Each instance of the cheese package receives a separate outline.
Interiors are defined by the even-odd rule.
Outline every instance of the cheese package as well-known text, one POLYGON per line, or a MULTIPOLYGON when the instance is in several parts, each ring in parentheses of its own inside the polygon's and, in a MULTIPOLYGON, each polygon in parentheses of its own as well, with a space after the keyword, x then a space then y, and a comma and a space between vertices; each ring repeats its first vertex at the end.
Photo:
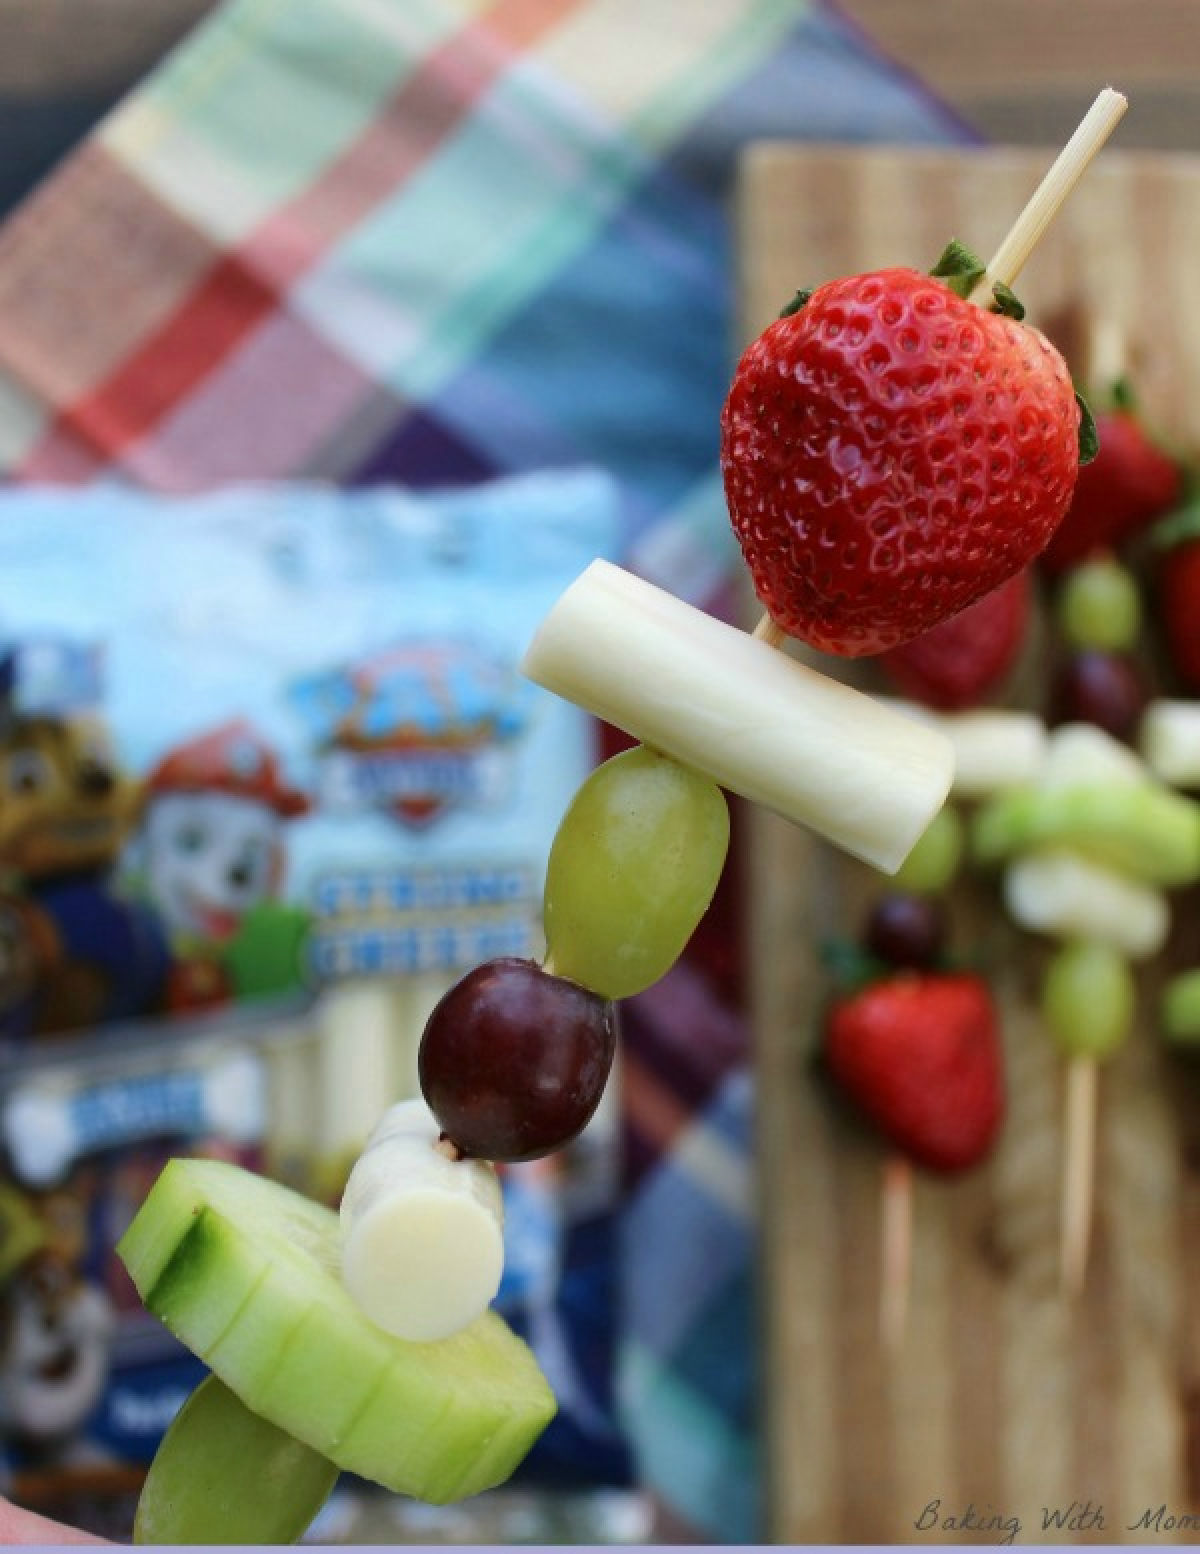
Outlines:
MULTIPOLYGON (((416 495, 393 488, 249 487, 175 500, 113 489, 7 491, 0 498, 0 1165, 0 1463, 15 1498, 78 1519, 77 1494, 128 1491, 200 1371, 139 1305, 111 1250, 169 1153, 232 1157, 334 1203, 365 1137, 388 1105, 416 1092, 416 1049, 429 1008, 465 969, 496 954, 540 954, 544 862, 560 815, 595 760, 595 728, 583 713, 523 680, 516 666, 538 621, 573 576, 618 546, 618 506, 607 478, 584 469, 416 495)), ((579 1344, 557 1298, 572 1238, 575 1162, 548 1172, 506 1172, 511 1246, 500 1308, 536 1342, 545 1334, 568 1401, 577 1346, 588 1368, 607 1345, 609 1313, 579 1344)), ((611 1182, 615 1129, 606 1109, 577 1158, 611 1182)), ((554 1470, 559 1446, 593 1427, 567 1407, 530 1471, 554 1470)), ((606 1415, 605 1450, 586 1459, 621 1471, 606 1415)), ((583 1192, 592 1218, 612 1207, 583 1192)))

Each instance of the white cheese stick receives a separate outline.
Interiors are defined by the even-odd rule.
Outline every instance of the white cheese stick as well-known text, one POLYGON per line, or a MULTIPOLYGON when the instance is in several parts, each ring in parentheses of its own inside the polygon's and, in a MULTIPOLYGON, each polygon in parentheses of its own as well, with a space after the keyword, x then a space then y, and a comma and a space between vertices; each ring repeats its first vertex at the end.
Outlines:
POLYGON ((605 561, 595 561, 561 596, 540 626, 521 667, 530 679, 679 761, 704 772, 731 791, 808 827, 884 872, 894 873, 947 797, 952 776, 952 749, 945 737, 779 651, 605 561))
POLYGON ((1161 780, 1181 788, 1194 788, 1200 786, 1200 701, 1188 700, 1157 699, 1151 701, 1146 708, 1139 732, 1139 748, 1142 756, 1151 769, 1161 780))
POLYGON ((446 1337, 471 1323, 497 1295, 503 1270, 503 1200, 496 1172, 488 1162, 452 1159, 436 1147, 441 1131, 424 1101, 416 1098, 393 1106, 380 1121, 351 1172, 341 1203, 342 1273, 347 1291, 370 1319, 393 1335, 418 1342, 446 1337))
POLYGON ((1046 790, 1101 786, 1138 784, 1153 780, 1150 770, 1133 750, 1096 725, 1081 722, 1064 724, 1054 729, 1049 736, 1046 759, 1039 786, 1046 790))
POLYGON ((1084 938, 1108 943, 1132 960, 1143 960, 1158 953, 1165 943, 1169 928, 1168 902, 1161 891, 1103 866, 1069 849, 1049 849, 1025 855, 1011 863, 1005 872, 1003 888, 1006 905, 1014 921, 1029 930, 1063 938, 1084 938))
POLYGON ((947 714, 914 702, 887 698, 878 698, 904 714, 939 731, 950 743, 954 752, 954 774, 952 792, 955 797, 966 799, 985 797, 1009 787, 1038 781, 1047 756, 1047 732, 1043 720, 1034 714, 1015 710, 984 708, 947 714))

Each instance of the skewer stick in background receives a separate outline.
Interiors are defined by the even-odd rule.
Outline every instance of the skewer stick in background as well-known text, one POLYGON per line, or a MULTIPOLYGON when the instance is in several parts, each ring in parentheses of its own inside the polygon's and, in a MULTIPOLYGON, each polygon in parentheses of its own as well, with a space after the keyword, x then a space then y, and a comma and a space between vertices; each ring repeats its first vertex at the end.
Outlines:
POLYGON ((1098 1090, 1098 1065, 1092 1057, 1073 1057, 1067 1061, 1065 1073, 1064 1139, 1060 1260, 1060 1276, 1063 1293, 1073 1299, 1082 1292, 1090 1246, 1094 1184, 1094 1164, 1098 1090))
POLYGON ((901 1345, 907 1324, 911 1282, 914 1203, 914 1171, 911 1161, 897 1153, 886 1160, 883 1168, 881 1206, 881 1274, 879 1316, 881 1345, 887 1353, 895 1352, 901 1345))

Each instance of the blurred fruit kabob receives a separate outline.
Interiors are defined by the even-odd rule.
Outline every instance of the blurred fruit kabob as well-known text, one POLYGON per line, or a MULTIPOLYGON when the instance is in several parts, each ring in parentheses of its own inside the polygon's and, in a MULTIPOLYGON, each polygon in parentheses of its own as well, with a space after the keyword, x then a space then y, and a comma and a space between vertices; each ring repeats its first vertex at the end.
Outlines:
MULTIPOLYGON (((1015 924, 1054 943, 1042 974, 1041 1008, 1046 1030, 1065 1060, 1060 1264, 1062 1288, 1077 1295, 1084 1283, 1092 1223, 1098 1068, 1118 1051, 1133 1029, 1137 997, 1135 967, 1153 960, 1165 947, 1171 922, 1167 892, 1191 883, 1200 869, 1197 827, 1200 811, 1165 785, 1163 772, 1134 752, 1156 719, 1151 710, 1152 667, 1144 648, 1141 584, 1127 558, 1147 529, 1180 501, 1185 482, 1181 463, 1148 428, 1125 381, 1117 380, 1097 412, 1100 454, 1080 475, 1068 514, 1038 564, 1051 595, 1050 620, 1058 644, 1058 661, 1043 688, 1049 734, 1041 767, 984 806, 973 819, 972 856, 982 868, 1003 868, 1002 899, 1015 924)), ((1101 326, 1101 356, 1114 371, 1114 331, 1101 326)))

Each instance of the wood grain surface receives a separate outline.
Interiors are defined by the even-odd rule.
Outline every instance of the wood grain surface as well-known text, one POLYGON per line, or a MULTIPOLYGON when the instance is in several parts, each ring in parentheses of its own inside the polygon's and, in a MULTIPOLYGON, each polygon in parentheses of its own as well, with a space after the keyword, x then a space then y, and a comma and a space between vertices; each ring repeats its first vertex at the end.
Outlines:
POLYGON ((1123 144, 1131 148, 1200 151, 1200 18, 1193 0, 990 0, 987 6, 966 5, 962 0, 838 0, 838 8, 859 25, 887 54, 925 81, 944 100, 991 141, 1019 144, 1062 143, 1102 84, 1113 85, 1130 95, 1134 106, 1123 132, 1123 144))
MULTIPOLYGON (((912 1310, 904 1348, 888 1361, 876 1337, 881 1151, 826 1091, 814 1068, 821 1006, 828 990, 815 947, 829 935, 853 935, 886 881, 792 826, 759 812, 753 903, 761 1184, 764 1228, 770 1536, 781 1543, 1003 1542, 1014 1518, 1017 1542, 1197 1542, 1200 1525, 1170 1527, 1168 1518, 1200 1514, 1200 1072, 1165 1054, 1153 1027, 1157 970, 1142 974, 1142 1012, 1136 1036, 1101 1076, 1095 1240, 1085 1296, 1068 1306, 1057 1290, 1062 1073, 1035 1012, 1044 947, 1005 924, 993 881, 969 881, 952 896, 953 948, 981 959, 1003 1005, 1011 1113, 1000 1149, 986 1168, 953 1183, 918 1177, 912 1310), (968 1516, 998 1524, 985 1533, 963 1524, 968 1516), (1163 1507, 1158 1525, 1137 1524, 1163 1507)), ((913 152, 761 146, 745 162, 740 211, 744 335, 758 331, 799 286, 884 263, 931 264, 950 234, 989 254, 1050 162, 1052 151, 913 152)), ((1194 452, 1200 423, 1200 314, 1187 255, 1200 250, 1200 159, 1110 151, 1095 165, 1029 263, 1017 287, 1034 320, 1057 327, 1079 378, 1102 341, 1105 362, 1124 356, 1153 415, 1194 452)), ((1048 648, 1044 627, 1032 636, 1011 700, 1040 707, 1048 648)), ((1196 899, 1178 899, 1172 965, 1200 963, 1196 899)), ((882 688, 866 665, 850 676, 870 688, 882 688)))

